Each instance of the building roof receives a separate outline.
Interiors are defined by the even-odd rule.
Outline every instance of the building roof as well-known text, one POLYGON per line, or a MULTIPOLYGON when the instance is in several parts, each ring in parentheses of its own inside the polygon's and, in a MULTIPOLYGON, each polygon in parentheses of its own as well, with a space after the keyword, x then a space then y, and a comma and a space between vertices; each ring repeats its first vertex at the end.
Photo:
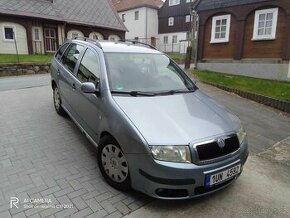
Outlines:
POLYGON ((14 15, 48 19, 67 22, 68 23, 85 25, 96 26, 105 28, 121 30, 126 31, 126 28, 123 23, 114 9, 110 0, 53 0, 0 0, 0 14, 10 15, 14 15))
POLYGON ((164 2, 161 0, 112 0, 113 4, 115 8, 118 12, 123 11, 124 11, 141 7, 147 7, 154 8, 158 9, 164 2))
POLYGON ((195 5, 197 10, 201 11, 206 10, 216 9, 228 7, 242 5, 256 3, 269 1, 271 0, 198 0, 195 5))

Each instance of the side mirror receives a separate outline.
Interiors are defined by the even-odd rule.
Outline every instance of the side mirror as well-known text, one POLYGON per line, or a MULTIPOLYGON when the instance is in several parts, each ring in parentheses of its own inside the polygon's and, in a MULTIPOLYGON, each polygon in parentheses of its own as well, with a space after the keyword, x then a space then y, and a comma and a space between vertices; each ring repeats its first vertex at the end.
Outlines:
POLYGON ((81 91, 84 93, 87 93, 96 94, 100 91, 96 89, 96 85, 94 83, 90 82, 84 82, 86 83, 82 83, 81 87, 81 91))

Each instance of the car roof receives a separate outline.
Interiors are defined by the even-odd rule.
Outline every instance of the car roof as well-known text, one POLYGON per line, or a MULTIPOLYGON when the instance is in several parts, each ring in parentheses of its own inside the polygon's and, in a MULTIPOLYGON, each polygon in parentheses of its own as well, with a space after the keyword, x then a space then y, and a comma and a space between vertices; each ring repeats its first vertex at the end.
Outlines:
POLYGON ((141 44, 137 44, 139 43, 134 44, 131 42, 121 42, 103 41, 99 41, 87 40, 87 41, 76 39, 77 40, 72 40, 72 42, 78 42, 88 44, 86 45, 101 47, 104 53, 140 53, 157 54, 161 54, 163 53, 159 51, 150 47, 148 44, 148 46, 141 44))

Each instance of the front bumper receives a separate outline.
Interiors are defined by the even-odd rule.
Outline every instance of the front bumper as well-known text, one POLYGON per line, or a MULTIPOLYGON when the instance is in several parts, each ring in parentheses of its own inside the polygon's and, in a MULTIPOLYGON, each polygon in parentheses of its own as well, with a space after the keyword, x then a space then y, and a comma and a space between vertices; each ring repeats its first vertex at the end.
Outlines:
POLYGON ((167 162, 154 160, 151 155, 135 154, 127 154, 126 156, 128 160, 130 169, 132 188, 142 192, 152 197, 160 199, 188 199, 209 194, 224 188, 232 183, 240 174, 214 187, 206 189, 204 185, 205 181, 205 175, 223 170, 235 165, 242 164, 241 173, 248 156, 247 141, 245 141, 241 146, 239 152, 232 156, 222 161, 205 165, 200 165, 192 164, 167 162))

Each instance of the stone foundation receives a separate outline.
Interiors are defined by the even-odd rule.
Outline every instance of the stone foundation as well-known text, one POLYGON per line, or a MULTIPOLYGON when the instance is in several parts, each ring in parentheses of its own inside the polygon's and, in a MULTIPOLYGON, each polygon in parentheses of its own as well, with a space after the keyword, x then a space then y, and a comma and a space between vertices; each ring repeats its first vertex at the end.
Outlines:
POLYGON ((0 64, 0 77, 7 76, 30 75, 50 73, 50 64, 0 64))

